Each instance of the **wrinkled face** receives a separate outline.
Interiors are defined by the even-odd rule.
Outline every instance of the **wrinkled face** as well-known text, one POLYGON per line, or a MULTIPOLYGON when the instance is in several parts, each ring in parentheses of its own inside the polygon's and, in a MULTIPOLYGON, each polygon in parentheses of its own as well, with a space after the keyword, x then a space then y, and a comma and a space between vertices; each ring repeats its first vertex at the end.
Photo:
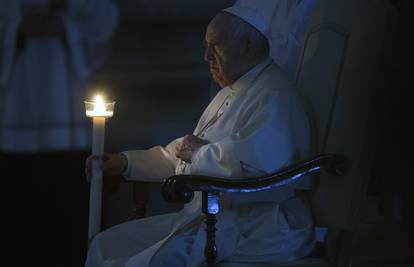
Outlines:
POLYGON ((204 59, 208 62, 213 79, 222 87, 230 85, 240 77, 242 51, 240 42, 232 39, 230 34, 226 31, 226 15, 219 14, 209 24, 206 32, 205 41, 205 50, 204 59))

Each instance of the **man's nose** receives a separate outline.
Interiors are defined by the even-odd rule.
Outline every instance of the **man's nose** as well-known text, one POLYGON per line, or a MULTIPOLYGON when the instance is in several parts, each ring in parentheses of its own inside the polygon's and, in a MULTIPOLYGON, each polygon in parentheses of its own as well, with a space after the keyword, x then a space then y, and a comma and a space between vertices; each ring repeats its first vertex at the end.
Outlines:
POLYGON ((211 53, 211 49, 208 47, 205 48, 204 56, 204 60, 208 62, 212 61, 213 58, 211 53))

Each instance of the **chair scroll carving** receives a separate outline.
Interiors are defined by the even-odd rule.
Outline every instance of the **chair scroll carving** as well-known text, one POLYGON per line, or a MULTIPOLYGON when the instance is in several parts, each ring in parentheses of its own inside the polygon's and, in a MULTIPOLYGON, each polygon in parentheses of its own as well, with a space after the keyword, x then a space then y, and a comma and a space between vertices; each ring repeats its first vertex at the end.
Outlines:
POLYGON ((162 193, 165 200, 169 202, 182 203, 186 203, 190 202, 194 195, 195 191, 202 192, 202 210, 205 215, 206 231, 206 245, 204 253, 208 267, 215 266, 217 253, 215 241, 215 232, 216 216, 219 212, 219 195, 222 193, 236 193, 261 191, 288 185, 306 175, 323 170, 335 175, 345 175, 347 168, 347 159, 344 155, 330 154, 321 154, 309 160, 302 161, 298 163, 285 167, 270 175, 252 178, 245 178, 227 179, 198 175, 177 175, 167 178, 162 185, 162 193))

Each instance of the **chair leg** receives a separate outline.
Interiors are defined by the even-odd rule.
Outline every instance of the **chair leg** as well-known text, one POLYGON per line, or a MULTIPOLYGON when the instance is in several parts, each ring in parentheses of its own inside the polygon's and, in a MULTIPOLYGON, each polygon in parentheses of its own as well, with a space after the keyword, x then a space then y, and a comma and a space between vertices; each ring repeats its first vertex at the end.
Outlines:
POLYGON ((217 221, 216 216, 219 211, 218 195, 202 192, 202 210, 205 215, 206 233, 206 244, 204 252, 205 260, 206 258, 207 267, 216 267, 217 249, 215 239, 215 234, 216 230, 215 226, 217 221))
POLYGON ((149 184, 147 183, 134 182, 133 185, 133 196, 134 204, 133 219, 137 219, 144 218, 146 215, 146 207, 148 202, 148 198, 149 184))
POLYGON ((205 225, 206 223, 206 233, 207 237, 206 246, 204 252, 208 267, 212 267, 216 266, 217 248, 216 249, 215 238, 215 232, 216 230, 215 225, 217 221, 214 214, 206 214, 205 225))

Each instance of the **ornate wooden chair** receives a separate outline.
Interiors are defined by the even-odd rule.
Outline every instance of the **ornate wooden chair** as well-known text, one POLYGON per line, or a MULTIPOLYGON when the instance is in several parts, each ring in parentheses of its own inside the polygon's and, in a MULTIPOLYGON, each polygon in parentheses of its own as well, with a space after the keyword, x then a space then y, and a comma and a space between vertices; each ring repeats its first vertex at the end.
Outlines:
MULTIPOLYGON (((378 109, 378 96, 386 85, 387 68, 396 31, 397 17, 393 7, 385 0, 322 0, 311 17, 297 70, 296 85, 308 106, 312 119, 315 144, 312 158, 281 170, 269 176, 249 179, 227 180, 211 177, 188 175, 179 175, 168 178, 163 185, 163 196, 168 201, 185 203, 190 200, 194 191, 201 191, 203 195, 203 209, 207 231, 207 242, 205 250, 207 266, 215 266, 216 249, 214 239, 215 216, 220 210, 218 203, 220 193, 257 191, 285 185, 294 181, 306 174, 315 173, 325 169, 316 176, 316 187, 310 193, 316 226, 326 229, 326 234, 320 241, 321 248, 319 257, 308 258, 287 264, 293 266, 350 266, 356 227, 358 223, 361 203, 365 192, 365 187, 371 172, 373 145, 375 131, 374 124, 378 109), (334 177, 339 174, 343 176, 334 177)), ((223 262, 220 266, 232 266, 223 262)))

